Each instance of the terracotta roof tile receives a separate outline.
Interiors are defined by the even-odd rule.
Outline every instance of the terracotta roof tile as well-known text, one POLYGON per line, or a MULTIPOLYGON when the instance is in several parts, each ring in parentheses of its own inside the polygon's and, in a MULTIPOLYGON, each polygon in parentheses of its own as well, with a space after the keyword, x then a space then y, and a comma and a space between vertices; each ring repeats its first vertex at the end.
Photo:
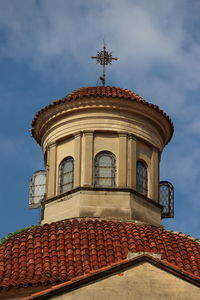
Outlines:
POLYGON ((67 103, 69 101, 73 101, 84 98, 85 97, 107 97, 126 99, 132 100, 147 106, 160 113, 170 122, 171 126, 171 136, 173 133, 173 124, 169 116, 155 104, 150 103, 135 93, 127 89, 115 87, 105 86, 97 86, 93 87, 85 87, 79 88, 75 90, 63 98, 58 100, 56 100, 52 103, 43 108, 38 112, 36 114, 32 122, 32 134, 37 141, 37 137, 34 134, 34 127, 36 123, 39 116, 44 113, 51 108, 63 103, 67 103))
POLYGON ((0 246, 0 287, 19 286, 24 286, 42 284, 54 284, 79 278, 79 276, 85 275, 95 271, 127 260, 128 252, 148 252, 161 254, 161 261, 172 265, 189 276, 194 276, 200 280, 200 243, 186 236, 167 231, 153 226, 138 224, 131 222, 109 221, 98 219, 94 220, 88 219, 71 219, 32 228, 16 235, 4 244, 0 246))

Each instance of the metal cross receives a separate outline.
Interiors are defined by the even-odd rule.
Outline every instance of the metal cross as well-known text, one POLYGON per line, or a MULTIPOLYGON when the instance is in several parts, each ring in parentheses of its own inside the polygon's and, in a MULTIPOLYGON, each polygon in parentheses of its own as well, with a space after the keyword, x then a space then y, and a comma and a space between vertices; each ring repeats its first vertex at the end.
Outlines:
POLYGON ((118 58, 114 57, 112 57, 112 52, 108 52, 106 49, 106 47, 104 43, 103 50, 99 51, 97 51, 97 55, 95 56, 91 56, 92 59, 96 59, 97 60, 97 64, 101 64, 103 67, 103 74, 104 75, 100 76, 100 80, 101 80, 103 85, 105 85, 106 79, 106 65, 111 64, 112 64, 112 60, 118 60, 118 58))

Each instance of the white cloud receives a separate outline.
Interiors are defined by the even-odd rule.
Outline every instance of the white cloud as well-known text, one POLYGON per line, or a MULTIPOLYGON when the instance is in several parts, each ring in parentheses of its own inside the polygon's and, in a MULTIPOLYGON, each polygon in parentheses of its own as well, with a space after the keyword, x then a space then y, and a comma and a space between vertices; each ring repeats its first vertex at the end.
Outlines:
POLYGON ((200 38, 198 30, 200 24, 199 17, 200 4, 198 1, 178 0, 161 1, 157 0, 123 0, 101 0, 74 1, 56 0, 30 1, 22 0, 14 1, 9 0, 0 2, 0 33, 3 41, 0 46, 0 59, 8 58, 18 62, 28 64, 33 71, 49 80, 61 80, 82 74, 83 82, 87 85, 93 84, 95 75, 99 73, 99 69, 89 57, 94 54, 102 45, 102 38, 108 42, 108 48, 115 56, 119 57, 119 61, 114 63, 109 69, 109 79, 113 84, 134 90, 148 100, 157 104, 173 117, 179 131, 174 138, 175 142, 166 150, 169 154, 163 162, 163 173, 174 180, 179 190, 186 190, 186 196, 197 204, 198 200, 199 157, 198 142, 192 139, 191 134, 198 138, 200 126, 199 115, 200 104, 197 97, 200 93, 200 38), (195 93, 195 100, 191 99, 195 93))

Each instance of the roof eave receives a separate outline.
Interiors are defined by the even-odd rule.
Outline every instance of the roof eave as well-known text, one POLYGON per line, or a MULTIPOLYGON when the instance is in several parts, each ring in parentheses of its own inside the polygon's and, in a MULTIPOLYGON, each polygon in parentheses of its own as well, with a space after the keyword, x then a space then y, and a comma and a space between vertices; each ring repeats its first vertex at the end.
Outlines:
POLYGON ((83 275, 68 282, 61 283, 43 291, 35 293, 25 298, 24 300, 30 300, 35 299, 39 300, 44 299, 49 299, 49 296, 53 296, 59 294, 57 293, 69 292, 73 290, 81 287, 87 284, 90 284, 98 280, 106 277, 111 276, 117 273, 125 271, 135 265, 142 263, 147 262, 169 273, 190 283, 200 288, 200 278, 196 276, 192 276, 192 275, 182 271, 174 266, 168 263, 155 258, 149 255, 145 254, 129 260, 125 260, 119 263, 115 263, 114 265, 107 267, 101 268, 100 270, 91 272, 87 275, 83 275))

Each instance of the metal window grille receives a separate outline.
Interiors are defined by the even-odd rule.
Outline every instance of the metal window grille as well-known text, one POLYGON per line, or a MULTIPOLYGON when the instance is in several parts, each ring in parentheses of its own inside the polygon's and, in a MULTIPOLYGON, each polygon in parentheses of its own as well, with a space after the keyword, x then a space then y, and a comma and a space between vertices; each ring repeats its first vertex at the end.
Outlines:
POLYGON ((29 188, 29 208, 37 208, 41 207, 41 202, 44 198, 45 197, 46 185, 46 171, 42 170, 36 172, 31 176, 29 188))
POLYGON ((105 151, 106 152, 101 152, 96 155, 95 162, 95 175, 94 182, 95 186, 98 186, 111 187, 115 186, 116 163, 115 157, 113 153, 105 151))
POLYGON ((174 216, 174 190, 173 186, 170 182, 166 181, 161 181, 160 184, 160 203, 163 207, 162 212, 162 218, 173 218, 174 216))
POLYGON ((148 177, 146 164, 142 161, 137 161, 137 171, 136 190, 140 193, 146 196, 147 196, 148 188, 148 177))
POLYGON ((60 184, 59 188, 59 192, 62 193, 66 192, 72 189, 73 188, 74 176, 74 159, 71 157, 67 157, 61 162, 59 170, 59 174, 60 180, 59 179, 60 184))

